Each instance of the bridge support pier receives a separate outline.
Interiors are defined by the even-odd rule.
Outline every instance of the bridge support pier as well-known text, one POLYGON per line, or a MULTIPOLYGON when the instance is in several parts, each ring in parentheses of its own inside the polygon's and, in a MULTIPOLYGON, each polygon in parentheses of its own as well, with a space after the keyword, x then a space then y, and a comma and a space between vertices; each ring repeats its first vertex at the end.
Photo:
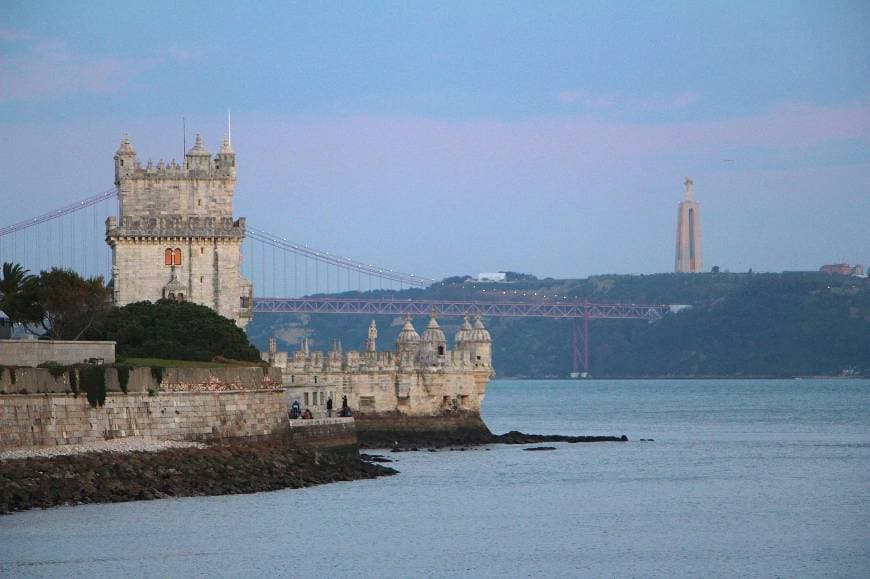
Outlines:
POLYGON ((581 358, 580 343, 580 330, 578 322, 579 318, 572 318, 572 367, 571 378, 587 377, 589 372, 589 304, 588 299, 584 299, 583 306, 582 369, 582 373, 579 367, 581 358))

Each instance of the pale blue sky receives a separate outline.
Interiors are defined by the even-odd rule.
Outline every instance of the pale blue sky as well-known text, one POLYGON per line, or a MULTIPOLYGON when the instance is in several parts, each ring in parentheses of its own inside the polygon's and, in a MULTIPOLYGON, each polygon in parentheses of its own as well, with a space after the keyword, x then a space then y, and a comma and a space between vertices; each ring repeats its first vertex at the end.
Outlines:
POLYGON ((507 269, 558 277, 613 272, 655 272, 672 270, 676 208, 685 175, 693 177, 704 233, 705 263, 735 270, 815 269, 827 261, 870 261, 870 5, 866 2, 577 2, 333 3, 119 2, 3 2, 0 9, 0 226, 111 187, 112 156, 121 135, 128 131, 142 159, 181 157, 181 116, 215 151, 223 134, 227 107, 232 109, 239 174, 236 207, 253 225, 320 248, 432 277, 507 269))

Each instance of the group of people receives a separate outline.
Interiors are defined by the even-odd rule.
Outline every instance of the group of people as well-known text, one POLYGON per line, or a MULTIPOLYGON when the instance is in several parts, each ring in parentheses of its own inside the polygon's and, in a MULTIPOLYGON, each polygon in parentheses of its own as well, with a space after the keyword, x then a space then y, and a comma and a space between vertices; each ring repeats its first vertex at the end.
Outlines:
MULTIPOLYGON (((302 412, 299 400, 294 400, 288 412, 290 419, 313 419, 313 415, 310 409, 306 408, 302 412)), ((342 404, 339 413, 339 417, 349 417, 353 415, 348 404, 347 395, 342 396, 342 404)), ((332 417, 333 405, 333 401, 331 397, 327 397, 326 406, 327 417, 332 417)))

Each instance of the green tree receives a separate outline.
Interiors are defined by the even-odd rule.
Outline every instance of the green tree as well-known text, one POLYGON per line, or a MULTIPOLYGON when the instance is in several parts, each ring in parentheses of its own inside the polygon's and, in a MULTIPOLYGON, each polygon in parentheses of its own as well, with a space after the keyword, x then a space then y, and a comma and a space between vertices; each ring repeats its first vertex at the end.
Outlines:
POLYGON ((45 313, 41 323, 51 338, 64 340, 79 340, 110 308, 108 291, 101 276, 85 278, 72 270, 54 268, 41 272, 36 284, 36 298, 45 313))
POLYGON ((37 279, 19 264, 4 262, 2 266, 2 280, 0 280, 0 310, 3 310, 13 323, 42 323, 44 312, 37 298, 37 279))
POLYGON ((157 303, 141 302, 132 303, 120 308, 113 308, 88 335, 92 339, 116 340, 118 357, 163 358, 185 360, 210 361, 217 357, 248 361, 260 361, 259 352, 250 342, 244 331, 231 320, 220 315, 210 308, 190 302, 178 302, 160 299, 157 303))

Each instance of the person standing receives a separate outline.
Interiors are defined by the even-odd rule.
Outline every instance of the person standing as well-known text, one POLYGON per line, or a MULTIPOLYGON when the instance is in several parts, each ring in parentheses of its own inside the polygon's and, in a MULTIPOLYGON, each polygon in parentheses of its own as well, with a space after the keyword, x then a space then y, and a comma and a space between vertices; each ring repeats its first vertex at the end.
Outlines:
POLYGON ((332 396, 328 397, 326 403, 327 417, 331 417, 333 405, 333 402, 331 397, 332 396))

